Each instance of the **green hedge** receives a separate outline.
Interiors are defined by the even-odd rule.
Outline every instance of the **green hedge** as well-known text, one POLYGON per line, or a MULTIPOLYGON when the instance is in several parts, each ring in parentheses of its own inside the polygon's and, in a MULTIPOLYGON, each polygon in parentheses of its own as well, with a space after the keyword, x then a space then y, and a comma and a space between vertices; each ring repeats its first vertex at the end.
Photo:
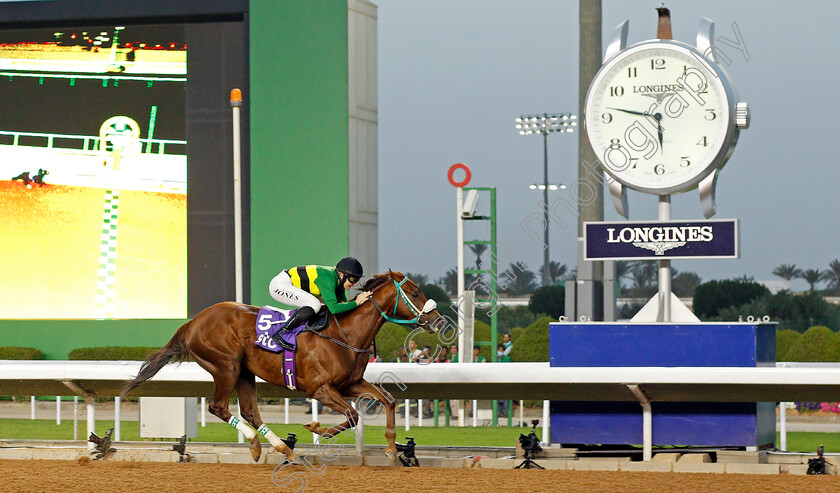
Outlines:
POLYGON ((786 359, 793 362, 840 362, 840 336, 829 328, 824 326, 816 326, 809 329, 797 339, 785 356, 786 359))
POLYGON ((6 347, 0 347, 0 359, 11 360, 43 360, 43 352, 35 348, 25 347, 8 346, 6 347))
POLYGON ((565 310, 565 289, 563 285, 551 285, 549 286, 543 286, 535 290, 529 301, 528 307, 531 312, 535 314, 547 314, 555 319, 564 314, 565 310))
POLYGON ((714 280, 699 285, 695 290, 693 301, 693 312, 702 320, 717 318, 722 310, 731 307, 742 306, 754 300, 770 295, 770 291, 764 286, 753 281, 731 280, 714 280))
POLYGON ((801 335, 800 333, 793 330, 788 329, 786 330, 777 330, 776 335, 776 361, 791 361, 787 356, 790 350, 797 342, 801 335))
MULTIPOLYGON (((427 345, 431 347, 433 355, 437 350, 437 346, 449 346, 458 342, 456 325, 454 330, 448 329, 439 334, 430 334, 422 330, 417 330, 407 326, 386 322, 380 330, 376 338, 377 353, 385 363, 394 359, 394 351, 399 349, 405 345, 407 348, 410 338, 414 340, 420 349, 427 345)), ((475 341, 489 341, 491 333, 491 327, 483 322, 475 321, 475 341)), ((480 353, 490 362, 491 348, 487 346, 481 346, 480 353)), ((497 342, 491 350, 496 351, 497 342)))
POLYGON ((511 359, 515 362, 547 362, 549 359, 549 348, 548 344, 549 336, 549 324, 555 320, 547 316, 536 321, 523 330, 519 336, 514 341, 514 346, 511 352, 511 359))
POLYGON ((88 348, 78 348, 71 351, 68 355, 68 360, 82 360, 113 361, 126 360, 143 361, 151 354, 161 349, 157 347, 90 347, 88 348))

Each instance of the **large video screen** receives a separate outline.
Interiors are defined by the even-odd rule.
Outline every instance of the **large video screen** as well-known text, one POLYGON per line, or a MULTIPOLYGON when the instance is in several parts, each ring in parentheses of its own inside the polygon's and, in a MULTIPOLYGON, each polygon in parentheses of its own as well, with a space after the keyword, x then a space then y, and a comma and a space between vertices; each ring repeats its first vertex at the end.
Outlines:
POLYGON ((0 30, 0 253, 0 319, 68 319, 179 318, 187 317, 187 161, 185 121, 187 62, 185 26, 176 24, 148 26, 116 25, 0 30))

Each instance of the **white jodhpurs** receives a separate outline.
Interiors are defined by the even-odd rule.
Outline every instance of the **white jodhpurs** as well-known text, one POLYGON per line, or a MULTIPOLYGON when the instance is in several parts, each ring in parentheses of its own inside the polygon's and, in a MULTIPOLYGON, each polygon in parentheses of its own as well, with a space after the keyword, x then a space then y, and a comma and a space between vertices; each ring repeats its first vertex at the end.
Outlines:
POLYGON ((310 306, 316 314, 321 310, 322 303, 316 296, 292 285, 290 277, 287 272, 282 272, 274 277, 269 284, 269 291, 272 298, 281 303, 297 307, 310 306))

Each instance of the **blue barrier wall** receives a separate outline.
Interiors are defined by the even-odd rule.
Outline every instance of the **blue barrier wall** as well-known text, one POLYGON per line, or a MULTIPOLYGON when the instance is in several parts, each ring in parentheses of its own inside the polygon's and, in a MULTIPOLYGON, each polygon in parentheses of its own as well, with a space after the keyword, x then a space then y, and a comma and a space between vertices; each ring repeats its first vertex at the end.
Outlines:
MULTIPOLYGON (((744 367, 771 366, 775 364, 775 323, 632 324, 628 323, 552 323, 549 331, 550 365, 556 367, 744 367)), ((759 447, 773 444, 775 440, 775 403, 700 403, 653 402, 653 445, 720 446, 759 447)), ((551 439, 554 444, 642 444, 642 410, 639 403, 556 401, 551 404, 551 439)))

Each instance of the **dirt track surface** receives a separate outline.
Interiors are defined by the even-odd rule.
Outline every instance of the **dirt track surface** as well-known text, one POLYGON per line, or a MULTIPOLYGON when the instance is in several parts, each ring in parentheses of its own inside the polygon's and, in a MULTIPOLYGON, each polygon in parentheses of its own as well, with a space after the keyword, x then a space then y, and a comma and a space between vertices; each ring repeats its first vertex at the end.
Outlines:
MULTIPOLYGON (((805 491, 818 492, 840 491, 840 476, 810 476, 664 473, 465 469, 395 468, 329 466, 318 476, 299 466, 288 466, 275 474, 278 481, 296 473, 309 481, 305 491, 315 492, 326 491, 357 492, 480 491, 484 490, 522 492, 565 491, 593 493, 630 491, 739 492, 805 491)), ((296 491, 303 485, 300 480, 281 487, 271 482, 275 466, 264 465, 214 464, 190 464, 90 461, 85 459, 78 461, 40 461, 0 460, 0 475, 3 492, 62 491, 105 491, 112 492, 165 491, 296 491)))

